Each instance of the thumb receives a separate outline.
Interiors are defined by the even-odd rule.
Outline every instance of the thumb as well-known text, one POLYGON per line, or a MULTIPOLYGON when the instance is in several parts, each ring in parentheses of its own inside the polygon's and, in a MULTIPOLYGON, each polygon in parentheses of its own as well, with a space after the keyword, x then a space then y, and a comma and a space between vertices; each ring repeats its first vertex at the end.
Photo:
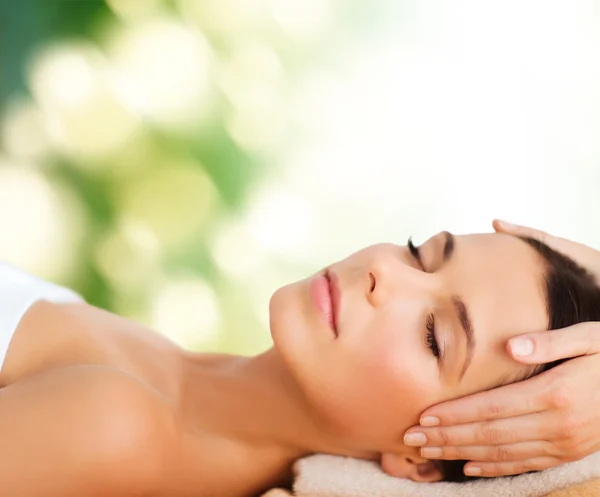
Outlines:
POLYGON ((600 352, 600 322, 585 322, 561 329, 527 334, 516 337, 510 339, 507 347, 509 352, 515 360, 528 364, 542 364, 564 359, 585 355, 592 355, 600 352))
POLYGON ((525 226, 514 224, 498 219, 494 219, 492 223, 494 230, 498 233, 504 233, 519 236, 532 238, 549 245, 549 239, 553 239, 556 237, 553 237, 544 231, 525 226))

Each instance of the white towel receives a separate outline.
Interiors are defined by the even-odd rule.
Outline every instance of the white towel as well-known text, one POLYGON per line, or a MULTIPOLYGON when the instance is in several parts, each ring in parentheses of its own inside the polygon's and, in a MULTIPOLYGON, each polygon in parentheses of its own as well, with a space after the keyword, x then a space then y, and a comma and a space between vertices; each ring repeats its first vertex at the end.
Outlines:
MULTIPOLYGON (((294 467, 296 478, 294 484, 294 495, 298 497, 476 497, 484 496, 505 497, 539 497, 555 490, 566 488, 578 483, 600 478, 600 452, 591 455, 580 461, 567 464, 539 472, 510 477, 474 480, 461 483, 418 483, 403 479, 392 477, 383 472, 377 463, 352 458, 327 455, 315 455, 297 461, 294 467)), ((272 496, 281 495, 272 491, 272 496)))

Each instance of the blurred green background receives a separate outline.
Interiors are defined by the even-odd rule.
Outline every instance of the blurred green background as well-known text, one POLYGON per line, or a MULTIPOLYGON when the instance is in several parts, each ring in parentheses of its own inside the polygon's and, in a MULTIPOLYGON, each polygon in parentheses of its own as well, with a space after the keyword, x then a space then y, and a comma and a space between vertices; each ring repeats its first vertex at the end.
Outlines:
MULTIPOLYGON (((269 344, 266 313, 269 294, 282 278, 261 270, 269 251, 253 234, 251 225, 263 222, 258 211, 250 221, 244 213, 251 191, 276 172, 282 149, 294 147, 302 130, 285 109, 293 82, 301 80, 314 67, 334 61, 345 37, 369 26, 368 12, 360 12, 360 2, 263 2, 252 0, 115 0, 99 1, 3 0, 0 5, 3 134, 0 176, 5 237, 0 252, 2 258, 44 277, 73 287, 91 303, 148 324, 188 347, 253 353, 269 344), (264 288, 252 289, 258 275, 264 288)), ((287 261, 269 271, 295 278, 301 263, 287 268, 287 261)))
POLYGON ((520 2, 340 0, 0 0, 0 92, 1 118, 0 181, 0 258, 79 291, 89 302, 150 326, 189 348, 253 354, 269 345, 267 300, 277 287, 315 272, 328 263, 370 243, 388 241, 403 243, 410 234, 423 238, 442 228, 463 232, 488 230, 493 215, 532 224, 600 246, 598 213, 600 105, 600 14, 596 2, 520 2))

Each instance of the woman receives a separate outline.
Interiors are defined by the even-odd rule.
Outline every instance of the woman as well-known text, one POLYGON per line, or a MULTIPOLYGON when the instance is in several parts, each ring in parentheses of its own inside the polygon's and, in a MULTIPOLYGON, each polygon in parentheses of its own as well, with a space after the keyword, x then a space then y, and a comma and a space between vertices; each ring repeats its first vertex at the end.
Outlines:
POLYGON ((23 497, 46 495, 77 496, 248 496, 289 482, 292 461, 313 452, 340 454, 380 461, 386 471, 420 481, 434 481, 442 477, 438 466, 420 457, 418 449, 404 444, 402 434, 429 405, 533 376, 540 368, 517 366, 505 352, 504 342, 515 334, 600 318, 600 291, 590 276, 571 261, 537 242, 499 234, 456 236, 443 231, 419 247, 381 244, 368 247, 308 278, 277 290, 270 300, 270 325, 274 346, 256 357, 190 353, 141 325, 81 302, 54 303, 37 299, 19 321, 0 373, 0 480, 6 496, 23 497))

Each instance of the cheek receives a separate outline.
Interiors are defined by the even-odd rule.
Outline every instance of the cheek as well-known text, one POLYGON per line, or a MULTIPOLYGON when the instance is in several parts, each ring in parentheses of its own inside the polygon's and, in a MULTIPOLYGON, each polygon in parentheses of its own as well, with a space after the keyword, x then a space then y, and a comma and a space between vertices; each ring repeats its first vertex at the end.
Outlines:
POLYGON ((396 326, 393 333, 386 333, 385 327, 380 327, 375 330, 370 330, 370 337, 362 343, 350 344, 342 361, 337 363, 344 374, 343 381, 332 387, 324 407, 330 420, 342 436, 351 438, 360 445, 381 448, 392 442, 398 442, 404 430, 417 422, 419 416, 424 409, 434 403, 435 376, 432 372, 432 364, 428 363, 424 352, 415 349, 418 344, 418 339, 413 339, 409 333, 400 332, 396 326))
POLYGON ((363 365, 364 376, 372 378, 371 384, 363 384, 364 389, 371 387, 376 390, 383 402, 396 409, 396 414, 401 411, 403 415, 426 406, 429 401, 433 398, 437 383, 435 359, 429 357, 425 351, 419 348, 423 346, 415 336, 414 330, 411 334, 400 332, 390 337, 379 337, 372 342, 373 350, 363 365))

